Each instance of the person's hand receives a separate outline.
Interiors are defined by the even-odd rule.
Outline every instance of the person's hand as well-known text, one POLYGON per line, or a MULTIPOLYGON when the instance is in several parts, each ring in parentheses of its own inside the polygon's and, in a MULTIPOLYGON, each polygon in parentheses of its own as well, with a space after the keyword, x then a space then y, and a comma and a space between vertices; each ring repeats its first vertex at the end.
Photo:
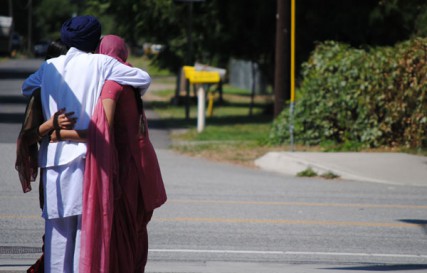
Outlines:
POLYGON ((58 124, 60 129, 73 129, 77 119, 78 118, 74 117, 73 118, 74 112, 68 112, 66 113, 60 114, 58 117, 58 124))
POLYGON ((74 112, 65 112, 65 108, 62 108, 51 117, 53 126, 53 129, 57 130, 58 129, 73 129, 77 119, 78 118, 74 117, 73 118, 74 112))

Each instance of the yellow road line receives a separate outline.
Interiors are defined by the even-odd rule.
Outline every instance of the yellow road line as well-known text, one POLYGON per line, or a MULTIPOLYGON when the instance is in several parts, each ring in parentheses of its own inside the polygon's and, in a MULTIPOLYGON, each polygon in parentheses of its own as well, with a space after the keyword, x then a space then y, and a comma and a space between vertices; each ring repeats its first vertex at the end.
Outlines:
POLYGON ((410 205, 388 204, 375 204, 353 203, 320 203, 312 202, 314 203, 306 202, 279 202, 257 201, 245 201, 223 200, 168 200, 169 203, 188 203, 211 204, 223 204, 246 205, 252 205, 275 206, 297 206, 320 207, 346 207, 369 208, 384 208, 407 209, 427 209, 427 205, 410 205))
POLYGON ((154 221, 169 222, 193 222, 216 223, 238 223, 261 224, 274 224, 297 225, 310 225, 333 226, 342 226, 365 227, 378 227, 401 228, 410 228, 419 227, 419 225, 410 223, 393 223, 371 222, 338 221, 305 220, 297 220, 275 219, 256 219, 234 218, 201 218, 179 217, 174 218, 153 218, 154 221))
MULTIPOLYGON (((395 223, 373 222, 340 221, 311 220, 299 220, 277 219, 260 219, 238 218, 206 218, 194 217, 196 218, 186 217, 158 218, 153 218, 154 221, 167 222, 188 222, 221 223, 235 223, 258 224, 272 224, 295 225, 307 225, 334 226, 342 226, 365 227, 377 227, 400 228, 410 228, 419 227, 420 225, 413 223, 395 223)), ((0 219, 41 219, 41 215, 28 215, 6 214, 0 215, 0 219)))
MULTIPOLYGON (((194 222, 217 223, 237 223, 260 224, 274 224, 297 225, 310 225, 333 226, 344 226, 367 227, 379 227, 402 228, 410 228, 419 227, 419 225, 412 223, 394 223, 372 222, 339 221, 310 220, 298 220, 276 219, 259 219, 237 218, 206 218, 176 217, 174 218, 153 218, 154 221, 167 222, 194 222)), ((12 214, 8 215, 2 214, 4 215, 0 215, 0 219, 41 219, 40 215, 20 215, 12 214)))

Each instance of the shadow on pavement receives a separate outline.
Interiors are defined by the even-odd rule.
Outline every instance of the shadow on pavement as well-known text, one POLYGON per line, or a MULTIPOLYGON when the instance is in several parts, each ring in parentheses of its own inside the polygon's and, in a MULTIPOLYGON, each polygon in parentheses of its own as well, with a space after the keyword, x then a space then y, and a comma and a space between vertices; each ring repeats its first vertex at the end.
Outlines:
POLYGON ((23 122, 24 118, 24 113, 20 114, 14 113, 0 113, 0 123, 9 124, 20 124, 23 122))
MULTIPOLYGON (((18 104, 21 105, 26 105, 28 101, 28 98, 21 96, 5 95, 7 96, 0 96, 0 104, 2 104, 2 110, 5 109, 9 108, 10 105, 12 107, 18 104)), ((13 112, 6 111, 2 111, 0 114, 0 123, 11 124, 22 123, 22 122, 24 118, 24 112, 19 113, 21 112, 11 111, 13 112)))
POLYGON ((395 271, 412 270, 416 270, 427 269, 427 264, 396 264, 392 265, 366 265, 362 266, 346 267, 324 268, 321 269, 325 270, 344 270, 365 271, 395 271))
POLYGON ((0 103, 13 104, 27 104, 28 100, 28 98, 23 96, 24 95, 17 96, 11 95, 7 95, 5 96, 0 96, 0 103))
MULTIPOLYGON (((220 106, 214 106, 214 113, 212 117, 206 116, 206 124, 215 125, 225 125, 223 126, 241 124, 271 124, 273 117, 271 115, 261 112, 256 113, 252 115, 249 115, 249 108, 248 103, 225 103, 220 106), (235 115, 231 113, 228 115, 216 116, 215 111, 216 107, 231 107, 244 107, 248 109, 248 115, 244 116, 240 115, 235 115)), ((196 113, 197 110, 191 109, 190 113, 191 117, 188 119, 177 117, 162 118, 158 120, 154 119, 150 119, 149 122, 150 127, 161 129, 164 128, 173 129, 190 128, 194 128, 197 122, 196 113)), ((146 103, 146 109, 166 109, 171 107, 171 103, 167 101, 151 101, 146 103)), ((185 106, 182 104, 180 111, 182 110, 182 116, 185 112, 185 106)), ((262 105, 255 105, 255 107, 262 107, 262 105)), ((196 104, 192 104, 193 107, 196 104)))
POLYGON ((2 68, 0 68, 0 79, 25 79, 35 71, 34 69, 30 69, 26 70, 20 69, 2 68))
POLYGON ((426 235, 427 233, 427 220, 413 219, 400 219, 402 220, 398 220, 405 223, 415 224, 418 225, 422 228, 426 235))

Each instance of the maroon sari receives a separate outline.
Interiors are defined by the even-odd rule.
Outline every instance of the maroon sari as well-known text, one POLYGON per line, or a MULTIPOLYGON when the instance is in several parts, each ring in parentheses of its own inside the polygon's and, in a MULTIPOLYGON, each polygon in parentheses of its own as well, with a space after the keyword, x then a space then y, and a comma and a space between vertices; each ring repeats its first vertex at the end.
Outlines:
MULTIPOLYGON (((80 265, 80 273, 117 272, 144 272, 148 251, 147 224, 151 218, 153 210, 166 202, 166 194, 156 154, 149 139, 147 123, 144 112, 139 112, 133 88, 126 86, 122 86, 112 81, 107 81, 102 89, 100 102, 104 99, 112 99, 116 101, 116 106, 114 120, 114 134, 110 135, 105 115, 102 108, 102 103, 98 103, 90 125, 83 194, 82 235, 80 265)), ((107 35, 101 40, 100 52, 114 57, 123 62, 128 55, 123 40, 115 36, 107 35)))

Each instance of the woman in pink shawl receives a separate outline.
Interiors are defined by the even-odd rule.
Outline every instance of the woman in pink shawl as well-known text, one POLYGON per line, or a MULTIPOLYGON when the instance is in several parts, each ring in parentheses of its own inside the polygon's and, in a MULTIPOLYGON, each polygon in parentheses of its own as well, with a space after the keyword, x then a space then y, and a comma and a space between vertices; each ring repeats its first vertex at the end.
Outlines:
MULTIPOLYGON (((154 209, 166 202, 166 195, 155 151, 149 139, 147 123, 140 95, 138 91, 129 86, 122 86, 113 81, 105 81, 102 91, 99 104, 94 113, 88 135, 88 151, 86 160, 85 181, 83 194, 82 236, 80 266, 80 273, 95 272, 144 272, 148 253, 148 246, 147 225, 151 218, 154 209)), ((125 63, 128 55, 126 44, 119 36, 108 35, 101 39, 98 52, 115 58, 121 62, 125 63)))

